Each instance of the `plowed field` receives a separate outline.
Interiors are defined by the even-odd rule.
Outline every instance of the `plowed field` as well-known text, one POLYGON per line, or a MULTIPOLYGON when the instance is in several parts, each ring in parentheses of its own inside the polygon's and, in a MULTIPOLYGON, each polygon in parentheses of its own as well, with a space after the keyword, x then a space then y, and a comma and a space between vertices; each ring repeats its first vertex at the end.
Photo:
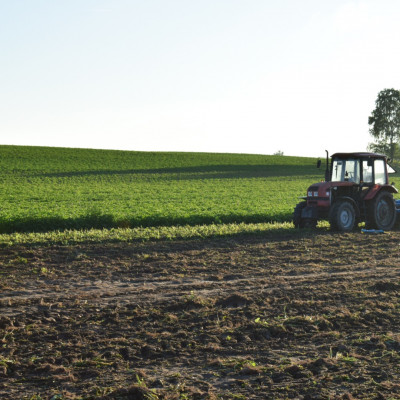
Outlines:
POLYGON ((380 235, 316 233, 303 236, 292 234, 266 238, 261 235, 199 240, 88 244, 39 247, 11 247, 0 249, 0 399, 215 399, 400 399, 400 232, 380 235))

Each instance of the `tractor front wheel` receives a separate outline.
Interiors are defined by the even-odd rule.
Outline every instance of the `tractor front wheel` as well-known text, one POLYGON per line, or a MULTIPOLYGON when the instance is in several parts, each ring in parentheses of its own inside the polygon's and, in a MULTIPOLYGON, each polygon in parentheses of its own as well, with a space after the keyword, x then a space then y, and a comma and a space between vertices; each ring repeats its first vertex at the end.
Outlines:
POLYGON ((392 194, 388 192, 384 191, 377 194, 375 198, 371 200, 368 206, 368 216, 366 225, 368 229, 391 230, 396 222, 396 209, 394 200, 392 194))
POLYGON ((297 204, 294 210, 293 217, 293 222, 295 227, 298 228, 315 228, 317 225, 317 220, 312 218, 302 218, 302 210, 306 207, 307 203, 307 202, 304 201, 297 204))
POLYGON ((302 211, 306 206, 307 203, 304 201, 297 204, 294 210, 293 217, 293 221, 295 228, 303 228, 303 222, 301 217, 302 211))
POLYGON ((344 201, 339 201, 333 204, 330 212, 329 219, 330 225, 332 230, 336 230, 344 232, 348 232, 353 230, 356 223, 356 214, 355 209, 351 202, 346 200, 342 200, 344 201))
POLYGON ((301 225, 302 228, 306 228, 315 229, 317 225, 317 220, 312 218, 306 218, 302 220, 301 225))

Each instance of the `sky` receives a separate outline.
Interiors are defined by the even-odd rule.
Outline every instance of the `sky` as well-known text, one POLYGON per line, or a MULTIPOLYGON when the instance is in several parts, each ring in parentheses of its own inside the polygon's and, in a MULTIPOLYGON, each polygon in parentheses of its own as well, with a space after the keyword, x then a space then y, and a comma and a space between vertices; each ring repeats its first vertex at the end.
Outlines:
POLYGON ((378 92, 387 88, 400 89, 400 1, 396 0, 278 0, 23 0, 0 0, 0 144, 28 145, 152 151, 179 151, 272 154, 280 150, 286 155, 320 157, 329 152, 364 151, 372 138, 369 133, 368 118, 374 108, 378 92))

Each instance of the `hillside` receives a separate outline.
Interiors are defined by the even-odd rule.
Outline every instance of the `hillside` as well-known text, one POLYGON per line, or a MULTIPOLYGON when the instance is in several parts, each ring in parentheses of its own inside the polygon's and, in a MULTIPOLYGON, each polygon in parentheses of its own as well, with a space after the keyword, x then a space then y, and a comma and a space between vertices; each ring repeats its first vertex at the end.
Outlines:
POLYGON ((311 158, 257 155, 203 153, 143 152, 12 146, 0 146, 0 178, 2 182, 0 220, 0 233, 97 228, 186 225, 221 223, 288 221, 298 197, 303 194, 310 183, 321 178, 322 172, 315 168, 316 160, 311 158))

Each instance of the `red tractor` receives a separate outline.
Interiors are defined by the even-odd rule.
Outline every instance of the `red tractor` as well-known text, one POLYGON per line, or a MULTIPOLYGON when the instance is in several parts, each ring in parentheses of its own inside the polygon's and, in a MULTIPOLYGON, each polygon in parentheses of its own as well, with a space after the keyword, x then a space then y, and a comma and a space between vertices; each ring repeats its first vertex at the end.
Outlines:
MULTIPOLYGON (((300 228, 313 227, 317 225, 318 220, 328 220, 332 229, 342 231, 351 231, 361 222, 365 222, 366 229, 391 230, 396 222, 396 207, 393 194, 398 192, 394 185, 389 183, 388 174, 395 172, 388 164, 386 156, 373 153, 336 153, 331 156, 330 165, 327 151, 325 181, 313 184, 308 188, 306 197, 301 197, 305 200, 296 205, 293 216, 294 226, 300 228)), ((320 159, 317 166, 321 165, 320 159)))

